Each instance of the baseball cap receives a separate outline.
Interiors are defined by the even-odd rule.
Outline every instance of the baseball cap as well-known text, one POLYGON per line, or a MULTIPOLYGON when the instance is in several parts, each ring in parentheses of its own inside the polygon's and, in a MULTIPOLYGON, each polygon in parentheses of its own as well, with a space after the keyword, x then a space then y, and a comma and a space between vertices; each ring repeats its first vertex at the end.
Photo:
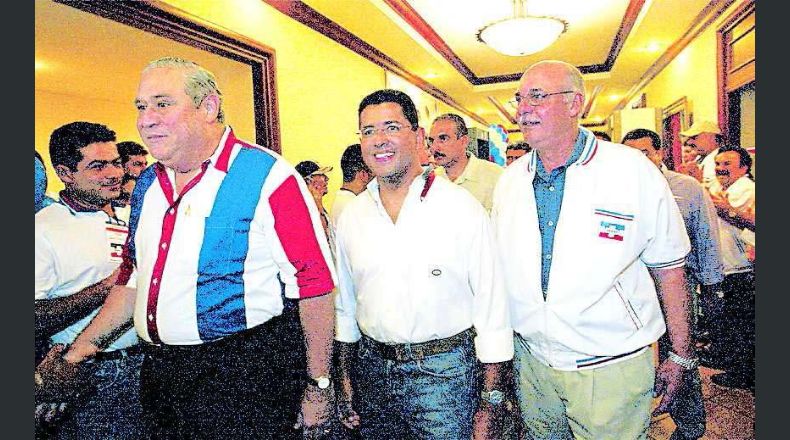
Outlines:
POLYGON ((679 134, 684 137, 691 137, 699 135, 701 133, 705 133, 722 134, 717 123, 707 120, 701 120, 694 123, 688 130, 680 132, 679 134))
POLYGON ((296 171, 304 178, 314 175, 325 175, 331 171, 334 168, 330 166, 324 167, 319 166, 316 162, 310 161, 302 161, 295 166, 296 171))

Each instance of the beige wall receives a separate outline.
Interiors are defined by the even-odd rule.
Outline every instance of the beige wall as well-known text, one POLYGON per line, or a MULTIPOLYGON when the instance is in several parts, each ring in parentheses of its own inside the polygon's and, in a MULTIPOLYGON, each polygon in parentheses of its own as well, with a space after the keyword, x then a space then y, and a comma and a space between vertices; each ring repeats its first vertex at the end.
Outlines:
POLYGON ((717 29, 730 15, 734 11, 742 5, 744 1, 738 1, 729 7, 722 15, 687 46, 680 54, 637 94, 645 92, 647 100, 647 107, 665 107, 685 96, 690 104, 695 120, 705 119, 714 121, 718 121, 717 56, 717 29))

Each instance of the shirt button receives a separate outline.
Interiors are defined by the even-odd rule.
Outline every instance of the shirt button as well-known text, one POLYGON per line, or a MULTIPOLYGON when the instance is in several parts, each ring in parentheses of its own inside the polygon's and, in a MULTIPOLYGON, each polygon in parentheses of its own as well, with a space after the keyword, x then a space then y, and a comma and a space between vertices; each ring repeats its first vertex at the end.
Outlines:
POLYGON ((555 188, 554 186, 550 186, 549 189, 549 190, 553 192, 554 190, 555 192, 555 188))
POLYGON ((151 321, 152 321, 154 317, 152 316, 154 315, 150 314, 148 316, 148 320, 151 321))
POLYGON ((162 249, 166 249, 168 245, 165 241, 164 243, 162 243, 161 247, 162 249))
POLYGON ((171 215, 173 215, 175 212, 174 208, 172 208, 167 212, 171 215))
POLYGON ((157 278, 153 278, 152 283, 154 284, 152 285, 156 285, 158 284, 158 280, 157 278))
POLYGON ((548 226, 553 226, 554 224, 554 222, 552 221, 548 221, 548 226))
POLYGON ((550 260, 552 257, 552 255, 550 254, 548 254, 544 257, 548 260, 550 260))

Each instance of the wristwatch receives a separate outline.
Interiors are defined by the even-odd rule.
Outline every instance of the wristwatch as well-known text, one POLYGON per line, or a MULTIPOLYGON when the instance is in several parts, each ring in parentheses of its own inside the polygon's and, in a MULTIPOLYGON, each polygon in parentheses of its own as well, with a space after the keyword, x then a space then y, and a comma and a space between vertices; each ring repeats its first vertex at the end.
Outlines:
POLYGON ((696 368, 699 362, 697 358, 692 358, 690 359, 682 357, 671 351, 669 351, 668 356, 669 360, 681 366, 685 369, 690 370, 696 368))
POLYGON ((308 375, 308 379, 309 383, 315 386, 321 390, 327 390, 331 385, 331 381, 329 377, 325 376, 319 376, 318 378, 314 378, 308 375))
POLYGON ((505 397, 503 392, 498 390, 493 390, 489 391, 481 391, 481 399, 494 406, 500 405, 504 401, 504 397, 505 397))

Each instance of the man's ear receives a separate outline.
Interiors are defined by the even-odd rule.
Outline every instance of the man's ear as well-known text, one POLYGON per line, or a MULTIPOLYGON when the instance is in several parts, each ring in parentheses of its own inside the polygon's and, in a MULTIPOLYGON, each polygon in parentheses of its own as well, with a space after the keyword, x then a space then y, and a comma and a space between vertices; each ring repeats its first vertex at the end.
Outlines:
POLYGON ((579 93, 574 93, 573 98, 570 104, 569 109, 571 116, 576 117, 580 117, 584 109, 584 96, 579 93))
POLYGON ((215 121, 218 117, 220 105, 220 101, 219 97, 215 94, 210 94, 204 98, 200 106, 205 110, 207 115, 207 119, 211 122, 215 121))
POLYGON ((55 166, 55 171, 60 180, 65 184, 74 182, 73 171, 63 164, 55 166))

